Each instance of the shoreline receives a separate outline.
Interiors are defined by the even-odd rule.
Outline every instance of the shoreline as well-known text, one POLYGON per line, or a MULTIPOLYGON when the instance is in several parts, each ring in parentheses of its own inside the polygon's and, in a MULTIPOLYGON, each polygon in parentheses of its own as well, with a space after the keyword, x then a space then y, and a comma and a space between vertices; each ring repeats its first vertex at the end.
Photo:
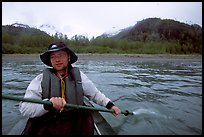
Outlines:
MULTIPOLYGON (((93 53, 94 54, 90 53, 75 53, 76 55, 81 56, 107 56, 112 57, 110 56, 114 57, 115 56, 120 57, 118 56, 127 57, 191 57, 202 58, 202 55, 198 54, 119 54, 109 53, 111 54, 107 53, 103 54, 93 53)), ((41 54, 2 54, 2 57, 7 56, 18 56, 20 57, 23 56, 21 57, 26 56, 38 56, 41 54)))
MULTIPOLYGON (((118 60, 122 61, 133 62, 159 62, 163 63, 168 62, 182 63, 187 64, 192 64, 193 62, 202 63, 202 55, 183 55, 165 54, 79 54, 75 53, 78 57, 78 61, 81 60, 88 60, 107 61, 112 60, 118 61, 118 60)), ((14 61, 33 60, 40 61, 40 54, 2 54, 2 61, 14 61)))

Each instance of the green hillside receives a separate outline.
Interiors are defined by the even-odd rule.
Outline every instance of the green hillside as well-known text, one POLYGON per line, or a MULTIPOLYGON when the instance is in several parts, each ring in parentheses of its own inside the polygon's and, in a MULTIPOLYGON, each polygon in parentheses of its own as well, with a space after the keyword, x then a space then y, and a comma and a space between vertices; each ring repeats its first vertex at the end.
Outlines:
POLYGON ((198 24, 190 25, 176 21, 168 19, 163 20, 158 18, 150 18, 137 22, 134 26, 123 29, 120 33, 116 35, 111 37, 107 37, 101 36, 95 38, 89 39, 82 35, 76 35, 69 39, 68 39, 66 35, 61 35, 55 34, 53 37, 44 32, 38 29, 29 27, 28 25, 24 25, 22 24, 17 27, 13 25, 8 25, 2 26, 2 54, 13 54, 18 53, 22 54, 29 53, 41 53, 45 51, 50 43, 54 41, 59 41, 59 40, 64 42, 77 53, 117 53, 146 54, 202 54, 202 29, 198 24))

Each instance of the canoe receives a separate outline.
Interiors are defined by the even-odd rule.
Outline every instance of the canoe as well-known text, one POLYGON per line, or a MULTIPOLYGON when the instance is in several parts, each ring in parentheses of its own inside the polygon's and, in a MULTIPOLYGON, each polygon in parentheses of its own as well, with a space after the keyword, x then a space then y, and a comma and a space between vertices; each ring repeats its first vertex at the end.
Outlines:
MULTIPOLYGON (((92 113, 94 121, 94 135, 116 135, 116 133, 109 123, 107 121, 102 115, 99 111, 92 111, 92 113)), ((12 128, 8 134, 9 135, 20 135, 22 132, 26 124, 27 120, 27 118, 22 117, 16 125, 12 128)), ((84 102, 87 106, 91 106, 94 107, 93 103, 91 102, 86 98, 85 97, 84 102)), ((111 113, 110 115, 112 115, 111 113)))
MULTIPOLYGON (((94 135, 116 135, 116 133, 109 123, 107 121, 102 115, 99 111, 93 111, 92 113, 94 121, 94 127, 95 127, 94 131, 94 135)), ((94 107, 93 103, 92 103, 85 98, 84 101, 87 106, 91 106, 94 107)), ((111 113, 110 115, 112 115, 111 113)))

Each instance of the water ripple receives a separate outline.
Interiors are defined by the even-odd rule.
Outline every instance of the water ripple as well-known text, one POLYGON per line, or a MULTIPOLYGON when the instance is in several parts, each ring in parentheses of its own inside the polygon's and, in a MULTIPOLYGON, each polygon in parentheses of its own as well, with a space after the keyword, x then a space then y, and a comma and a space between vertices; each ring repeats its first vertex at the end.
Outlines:
MULTIPOLYGON (((124 109, 134 113, 135 115, 126 117, 121 115, 117 117, 113 117, 109 114, 105 113, 104 116, 114 129, 118 135, 143 135, 147 134, 152 135, 162 135, 166 134, 171 135, 185 135, 202 134, 202 60, 197 62, 188 62, 188 63, 168 61, 156 62, 146 61, 144 62, 135 60, 131 61, 121 60, 116 58, 111 60, 99 59, 79 60, 75 65, 89 77, 97 87, 100 90, 118 106, 123 110, 124 109)), ((23 96, 29 83, 37 74, 41 73, 45 65, 39 61, 39 57, 27 60, 25 59, 8 60, 10 61, 3 60, 2 65, 2 93, 18 96, 23 96)), ((3 134, 7 134, 12 125, 19 120, 18 102, 2 100, 2 130, 3 134)))

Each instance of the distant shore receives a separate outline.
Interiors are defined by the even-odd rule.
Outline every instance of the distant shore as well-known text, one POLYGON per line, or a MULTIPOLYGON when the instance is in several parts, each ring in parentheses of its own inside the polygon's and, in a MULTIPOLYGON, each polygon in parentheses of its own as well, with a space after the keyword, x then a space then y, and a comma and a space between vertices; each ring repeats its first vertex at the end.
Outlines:
MULTIPOLYGON (((98 60, 119 60, 124 61, 122 60, 129 61, 161 61, 168 62, 166 61, 177 62, 202 62, 202 55, 182 55, 164 54, 75 54, 78 56, 79 60, 93 60, 91 59, 98 60)), ((2 54, 2 59, 12 60, 19 59, 28 60, 32 60, 33 58, 40 59, 39 56, 41 54, 2 54)))

